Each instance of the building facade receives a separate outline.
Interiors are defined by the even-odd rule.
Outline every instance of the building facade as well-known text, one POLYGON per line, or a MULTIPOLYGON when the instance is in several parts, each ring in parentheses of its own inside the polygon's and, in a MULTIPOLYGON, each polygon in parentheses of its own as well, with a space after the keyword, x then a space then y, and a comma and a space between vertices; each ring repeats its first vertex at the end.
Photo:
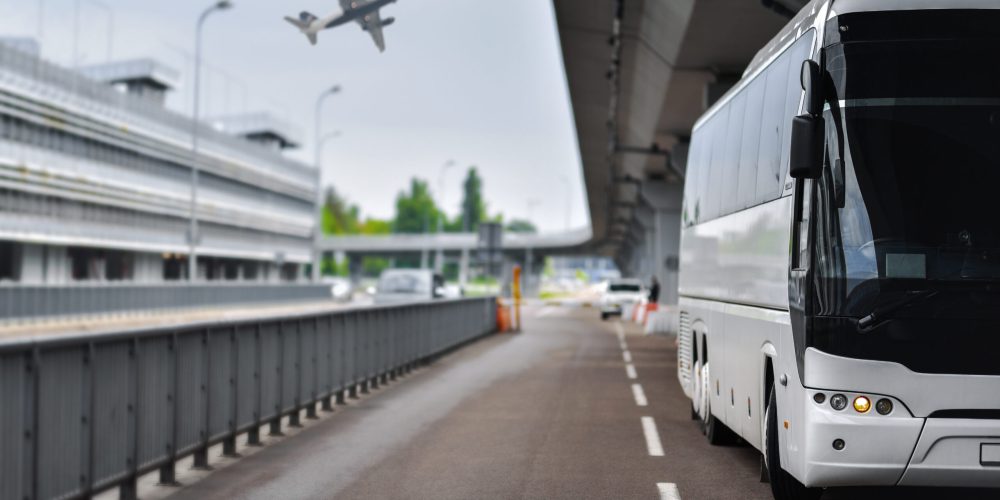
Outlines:
POLYGON ((98 281, 150 283, 187 280, 192 164, 199 168, 197 215, 198 280, 279 282, 303 280, 311 254, 318 173, 315 168, 285 157, 282 150, 299 145, 294 128, 263 115, 232 117, 198 125, 199 153, 195 159, 192 150, 193 120, 164 108, 165 95, 178 81, 178 73, 151 60, 130 61, 75 71, 52 64, 23 48, 0 43, 0 283, 55 284, 98 281))

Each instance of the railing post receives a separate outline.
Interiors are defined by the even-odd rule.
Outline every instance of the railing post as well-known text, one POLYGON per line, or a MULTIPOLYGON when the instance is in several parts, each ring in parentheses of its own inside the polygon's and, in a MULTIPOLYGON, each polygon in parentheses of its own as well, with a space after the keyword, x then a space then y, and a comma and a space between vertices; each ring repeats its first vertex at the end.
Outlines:
POLYGON ((229 417, 228 421, 229 435, 223 440, 223 456, 230 458, 238 458, 241 456, 237 451, 237 428, 236 421, 238 417, 238 397, 240 385, 238 381, 239 359, 239 347, 236 336, 237 334, 237 326, 232 326, 229 336, 230 362, 229 382, 231 398, 229 406, 229 417))
POLYGON ((289 427, 296 428, 301 427, 300 415, 302 407, 300 396, 302 389, 302 347, 301 332, 299 326, 299 321, 294 321, 295 329, 294 333, 295 337, 295 362, 293 367, 295 371, 295 391, 293 399, 293 409, 289 416, 289 427))
POLYGON ((202 333, 202 349, 203 353, 202 374, 202 383, 200 387, 201 400, 203 405, 202 426, 200 433, 202 445, 194 451, 193 457, 194 461, 192 469, 209 471, 213 469, 209 464, 208 452, 209 450, 208 442, 209 438, 208 432, 210 425, 210 414, 209 391, 208 385, 210 382, 211 365, 210 354, 209 330, 205 329, 202 333))
POLYGON ((137 337, 130 340, 129 351, 129 380, 127 406, 128 422, 126 433, 126 439, 128 452, 126 458, 128 473, 125 479, 119 485, 119 496, 121 500, 133 500, 139 497, 137 485, 138 476, 137 471, 138 447, 139 413, 137 407, 139 384, 138 350, 139 346, 137 337))
POLYGON ((277 376, 277 391, 275 409, 275 415, 269 423, 269 436, 283 436, 281 429, 281 420, 283 415, 284 385, 285 370, 284 363, 284 357, 285 341, 284 343, 285 330, 281 321, 277 323, 277 340, 278 348, 276 368, 277 376))
MULTIPOLYGON (((306 408, 306 418, 313 420, 318 419, 317 411, 319 378, 318 375, 319 368, 317 360, 318 340, 319 334, 318 321, 314 316, 312 319, 313 326, 312 345, 308 350, 308 360, 304 361, 311 364, 312 379, 313 379, 306 408)), ((301 338, 301 327, 300 330, 300 344, 304 342, 301 338)), ((299 320, 302 321, 310 321, 308 320, 299 320)))
POLYGON ((256 323, 254 327, 254 368, 253 372, 254 382, 255 403, 253 417, 254 421, 253 425, 247 434, 247 446, 261 446, 260 435, 263 396, 262 391, 262 372, 260 323, 256 323))
POLYGON ((179 385, 179 369, 178 342, 177 333, 173 331, 168 342, 168 348, 171 360, 169 364, 168 386, 166 398, 171 416, 171 435, 166 446, 170 461, 159 468, 159 486, 179 486, 180 484, 176 479, 176 462, 179 413, 176 396, 179 385))
MULTIPOLYGON (((334 338, 334 330, 333 325, 334 321, 334 317, 328 314, 324 318, 326 327, 322 334, 326 336, 326 349, 323 355, 326 361, 324 397, 322 399, 322 410, 326 412, 330 412, 334 411, 333 405, 334 379, 334 365, 333 360, 334 338)), ((317 342, 318 344, 321 333, 319 320, 317 317, 316 322, 317 342)))
POLYGON ((81 417, 83 426, 87 427, 83 434, 85 442, 81 449, 83 453, 83 463, 87 465, 81 468, 86 469, 85 476, 80 478, 86 495, 93 491, 95 472, 95 427, 94 420, 95 410, 96 376, 94 368, 95 346, 89 342, 84 346, 83 367, 86 373, 83 378, 84 386, 82 397, 82 406, 85 412, 81 417))

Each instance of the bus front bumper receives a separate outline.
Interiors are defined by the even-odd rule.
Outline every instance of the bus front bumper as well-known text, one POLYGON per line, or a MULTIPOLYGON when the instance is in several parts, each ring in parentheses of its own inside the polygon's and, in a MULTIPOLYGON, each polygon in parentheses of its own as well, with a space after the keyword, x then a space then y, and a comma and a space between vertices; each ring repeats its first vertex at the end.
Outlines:
POLYGON ((904 486, 945 486, 1000 487, 1000 420, 928 418, 914 450, 912 458, 898 485, 904 486))
MULTIPOLYGON (((807 402, 803 477, 801 481, 808 486, 821 487, 856 486, 931 486, 954 487, 1000 487, 1000 420, 925 418, 913 417, 899 401, 894 400, 894 411, 889 415, 880 415, 873 409, 863 414, 857 413, 850 403, 846 409, 839 411, 833 410, 828 403, 816 404, 811 397, 817 391, 808 391, 810 398, 807 402), (833 444, 840 439, 844 447, 838 450, 833 444)), ((856 394, 844 393, 852 403, 856 394)))

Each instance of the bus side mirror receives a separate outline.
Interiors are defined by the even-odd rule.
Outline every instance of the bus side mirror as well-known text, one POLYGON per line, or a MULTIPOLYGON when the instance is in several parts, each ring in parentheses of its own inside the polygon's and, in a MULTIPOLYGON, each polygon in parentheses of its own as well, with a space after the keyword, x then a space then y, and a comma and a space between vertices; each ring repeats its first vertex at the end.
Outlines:
POLYGON ((807 60, 803 62, 801 70, 800 79, 801 87, 805 94, 805 107, 806 113, 813 115, 821 115, 823 110, 823 87, 822 74, 819 66, 815 61, 807 60))
POLYGON ((821 117, 807 114, 793 118, 790 161, 790 176, 795 179, 818 179, 822 176, 824 146, 825 120, 821 117))

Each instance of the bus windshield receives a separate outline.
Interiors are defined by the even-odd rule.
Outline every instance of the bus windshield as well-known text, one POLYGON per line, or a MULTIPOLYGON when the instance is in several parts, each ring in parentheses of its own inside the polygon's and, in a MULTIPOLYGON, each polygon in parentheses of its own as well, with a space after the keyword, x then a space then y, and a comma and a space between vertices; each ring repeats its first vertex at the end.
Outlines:
MULTIPOLYGON (((935 17, 938 28, 924 33, 885 33, 884 27, 894 25, 867 15, 866 22, 846 16, 835 22, 838 39, 824 49, 824 58, 833 91, 827 105, 828 169, 818 186, 817 273, 840 283, 841 295, 829 313, 860 317, 884 300, 899 300, 892 294, 936 287, 936 283, 1000 280, 1000 225, 995 214, 1000 176, 1000 75, 990 62, 1000 50, 1000 22, 979 22, 968 31, 949 32, 949 15, 935 17), (866 39, 868 24, 873 36, 866 39)), ((930 13, 892 13, 916 18, 930 13)))

